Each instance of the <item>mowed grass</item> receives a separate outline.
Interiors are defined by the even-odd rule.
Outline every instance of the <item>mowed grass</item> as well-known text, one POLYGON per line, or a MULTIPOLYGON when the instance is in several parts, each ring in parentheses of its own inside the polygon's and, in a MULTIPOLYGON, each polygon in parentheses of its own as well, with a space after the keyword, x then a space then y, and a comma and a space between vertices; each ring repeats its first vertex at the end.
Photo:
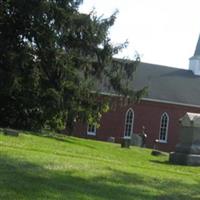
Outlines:
POLYGON ((72 200, 149 200, 195 200, 200 199, 200 167, 193 167, 170 165, 168 162, 168 156, 163 156, 155 157, 151 155, 151 150, 134 147, 127 149, 122 149, 119 144, 114 144, 89 140, 80 139, 67 136, 53 134, 41 135, 41 136, 28 133, 21 133, 19 137, 6 136, 0 133, 0 200, 43 200, 47 199, 72 200))

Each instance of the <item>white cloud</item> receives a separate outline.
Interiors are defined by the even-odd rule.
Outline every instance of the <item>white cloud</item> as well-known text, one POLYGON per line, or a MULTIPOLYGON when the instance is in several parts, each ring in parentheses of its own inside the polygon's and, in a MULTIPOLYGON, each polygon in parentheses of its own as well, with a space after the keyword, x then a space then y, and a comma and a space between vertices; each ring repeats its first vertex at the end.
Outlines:
POLYGON ((99 16, 103 13, 106 17, 112 14, 117 8, 119 11, 118 17, 115 24, 111 29, 111 38, 114 43, 126 41, 124 40, 129 39, 129 48, 120 55, 123 56, 127 55, 131 58, 135 49, 142 55, 142 61, 147 62, 183 68, 188 68, 188 59, 193 55, 200 30, 200 14, 199 10, 200 4, 200 0, 126 0, 85 0, 80 10, 83 12, 91 11, 94 6, 99 16))

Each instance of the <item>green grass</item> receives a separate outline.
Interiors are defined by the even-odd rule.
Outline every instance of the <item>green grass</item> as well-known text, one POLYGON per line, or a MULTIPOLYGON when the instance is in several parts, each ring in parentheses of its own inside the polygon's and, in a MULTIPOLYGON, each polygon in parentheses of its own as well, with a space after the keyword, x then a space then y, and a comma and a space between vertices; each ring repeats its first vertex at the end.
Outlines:
POLYGON ((30 133, 24 134, 21 133, 19 137, 13 137, 0 134, 0 199, 5 200, 49 200, 53 199, 66 200, 137 200, 145 199, 158 200, 195 200, 200 199, 200 167, 193 167, 170 165, 168 162, 168 156, 161 156, 157 157, 151 156, 151 150, 132 147, 129 149, 121 149, 119 144, 113 144, 69 137, 55 134, 38 136, 30 133))

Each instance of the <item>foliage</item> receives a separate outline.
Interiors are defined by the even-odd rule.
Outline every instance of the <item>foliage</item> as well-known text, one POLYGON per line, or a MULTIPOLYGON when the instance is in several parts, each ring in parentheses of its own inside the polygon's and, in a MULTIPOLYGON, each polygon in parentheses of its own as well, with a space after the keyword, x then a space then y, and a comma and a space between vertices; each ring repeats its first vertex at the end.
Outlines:
POLYGON ((60 135, 40 135, 36 136, 29 134, 20 134, 19 138, 6 136, 0 134, 0 189, 0 199, 13 200, 13 199, 32 200, 39 199, 58 200, 62 199, 71 200, 109 200, 113 199, 118 200, 176 200, 195 200, 200 199, 199 187, 200 177, 200 168, 194 167, 170 165, 168 162, 168 156, 160 156, 156 157, 151 155, 151 150, 143 148, 132 147, 129 149, 121 149, 119 144, 114 144, 80 139, 72 137, 60 135))
POLYGON ((103 111, 105 111, 105 101, 98 101, 98 88, 95 88, 95 82, 103 77, 107 80, 114 90, 125 96, 136 96, 137 93, 134 92, 122 82, 121 69, 129 80, 135 68, 135 63, 126 65, 123 64, 117 65, 113 63, 113 55, 125 47, 127 43, 117 46, 113 46, 108 35, 108 30, 114 23, 117 12, 105 19, 96 16, 94 12, 87 14, 82 14, 78 12, 78 8, 82 1, 78 0, 6 0, 0 2, 0 98, 0 126, 6 127, 7 126, 20 129, 39 129, 46 126, 56 128, 67 121, 67 126, 71 131, 75 120, 88 120, 91 118, 97 120, 103 111))

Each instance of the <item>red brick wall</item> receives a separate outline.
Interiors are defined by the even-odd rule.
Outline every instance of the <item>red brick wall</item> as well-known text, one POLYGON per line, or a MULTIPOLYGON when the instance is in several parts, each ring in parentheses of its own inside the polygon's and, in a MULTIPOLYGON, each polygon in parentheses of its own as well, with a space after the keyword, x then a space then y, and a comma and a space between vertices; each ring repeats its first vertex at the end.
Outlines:
POLYGON ((80 137, 90 138, 107 141, 108 137, 115 137, 116 141, 119 142, 121 137, 123 137, 124 131, 125 115, 127 110, 131 107, 134 111, 134 118, 133 133, 140 133, 142 130, 142 126, 146 127, 147 138, 146 145, 147 147, 152 148, 154 147, 154 141, 159 138, 160 120, 161 116, 165 111, 169 116, 168 139, 167 143, 160 143, 157 145, 160 150, 167 151, 174 151, 175 146, 178 142, 179 126, 179 119, 187 112, 195 112, 200 113, 200 108, 196 108, 187 106, 175 105, 174 104, 160 103, 151 101, 147 101, 143 100, 140 104, 136 104, 128 107, 120 107, 118 101, 117 109, 113 109, 107 113, 104 114, 101 121, 99 130, 98 128, 96 136, 87 136, 87 126, 83 124, 77 124, 75 128, 74 135, 80 137))

